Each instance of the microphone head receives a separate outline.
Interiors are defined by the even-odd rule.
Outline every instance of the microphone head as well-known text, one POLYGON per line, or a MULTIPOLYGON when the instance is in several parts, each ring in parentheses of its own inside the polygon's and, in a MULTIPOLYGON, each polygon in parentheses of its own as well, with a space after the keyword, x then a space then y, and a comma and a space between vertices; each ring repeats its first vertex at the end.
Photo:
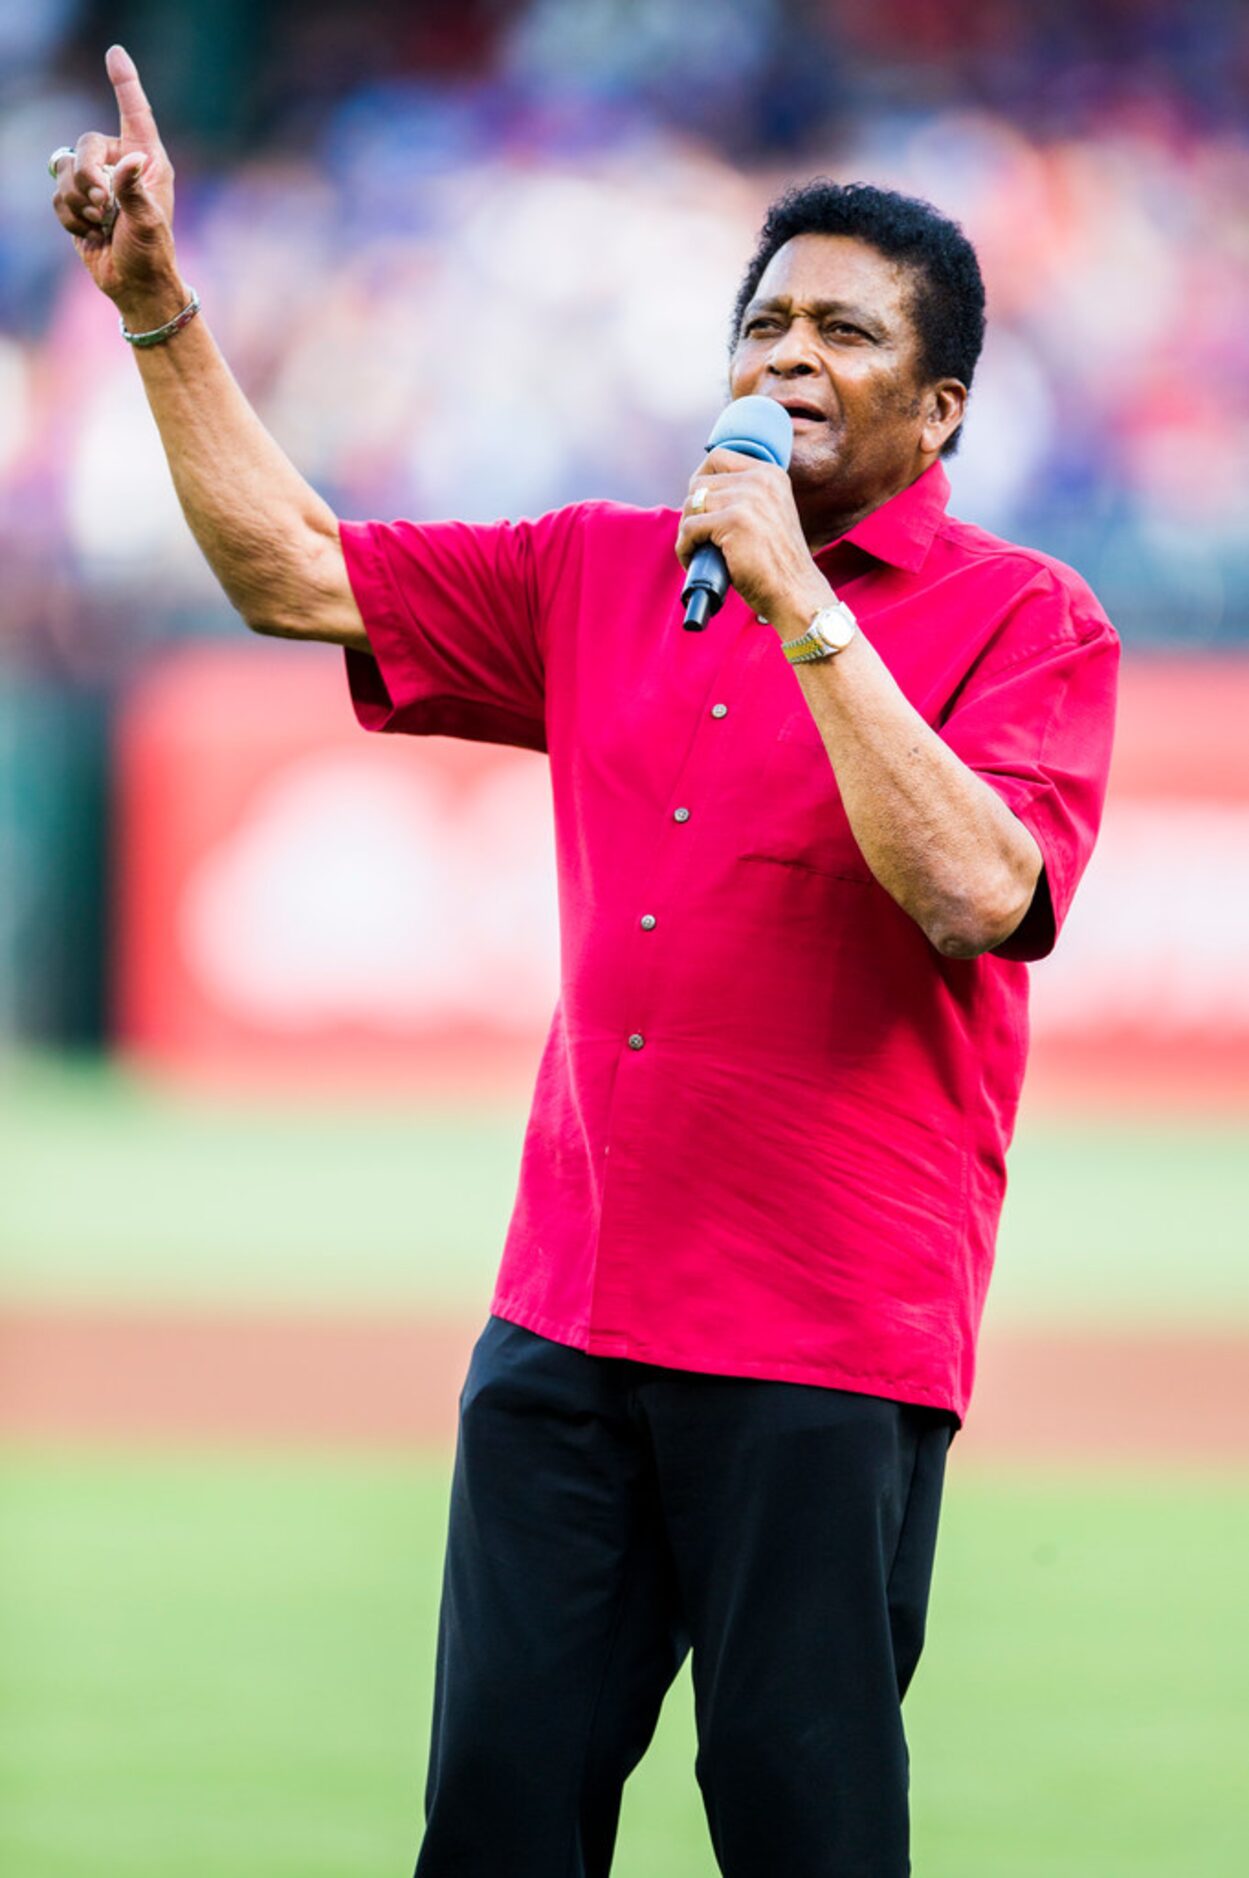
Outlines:
POLYGON ((792 452, 793 424, 789 412, 775 400, 759 395, 750 395, 731 402, 722 413, 708 439, 707 448, 725 447, 787 469, 792 452))

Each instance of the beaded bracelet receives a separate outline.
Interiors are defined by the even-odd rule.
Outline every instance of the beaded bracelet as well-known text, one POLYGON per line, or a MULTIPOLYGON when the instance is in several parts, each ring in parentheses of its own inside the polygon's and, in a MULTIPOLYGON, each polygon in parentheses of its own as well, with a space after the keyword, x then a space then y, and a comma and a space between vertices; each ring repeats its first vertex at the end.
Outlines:
POLYGON ((201 303, 196 290, 190 289, 190 301, 180 312, 162 326, 143 333, 133 333, 128 330, 123 319, 119 321, 120 331, 124 340, 133 347, 144 349, 165 343, 190 322, 200 309, 201 303))

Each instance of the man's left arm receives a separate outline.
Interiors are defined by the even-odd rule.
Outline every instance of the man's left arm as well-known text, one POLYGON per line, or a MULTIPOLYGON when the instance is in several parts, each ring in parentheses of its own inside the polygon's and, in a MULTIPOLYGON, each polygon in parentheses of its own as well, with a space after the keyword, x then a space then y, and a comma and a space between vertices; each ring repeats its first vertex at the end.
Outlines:
MULTIPOLYGON (((1036 839, 999 796, 950 749, 915 710, 861 630, 839 655, 794 669, 835 772, 842 801, 855 839, 874 876, 945 957, 970 958, 1003 944, 1017 928, 1030 908, 1045 863, 1036 839)), ((770 621, 784 639, 798 638, 817 609, 835 597, 821 580, 812 595, 799 602, 796 612, 770 621)))
MULTIPOLYGON (((1016 932, 1032 904, 1046 863, 1039 842, 1006 803, 918 714, 861 630, 839 655, 794 669, 831 761, 853 834, 873 875, 945 956, 968 958, 1000 946, 1016 932)), ((684 513, 676 550, 683 563, 708 539, 721 546, 736 590, 785 642, 802 636, 816 610, 837 597, 814 563, 802 534, 788 477, 781 471, 719 450, 707 459, 690 483, 710 480, 705 509, 684 513)))

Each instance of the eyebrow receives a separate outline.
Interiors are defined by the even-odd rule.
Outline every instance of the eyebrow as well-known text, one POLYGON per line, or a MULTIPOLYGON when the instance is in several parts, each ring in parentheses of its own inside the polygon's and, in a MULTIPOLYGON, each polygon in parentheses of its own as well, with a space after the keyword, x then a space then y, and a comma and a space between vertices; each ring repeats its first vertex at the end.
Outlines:
MULTIPOLYGON (((832 316, 843 317, 873 334, 885 337, 890 329, 880 317, 855 304, 836 299, 823 299, 810 302, 805 310, 818 320, 832 316)), ((788 296, 777 296, 766 299, 750 301, 742 315, 743 328, 750 318, 758 313, 770 311, 789 313, 793 310, 793 299, 788 296)))

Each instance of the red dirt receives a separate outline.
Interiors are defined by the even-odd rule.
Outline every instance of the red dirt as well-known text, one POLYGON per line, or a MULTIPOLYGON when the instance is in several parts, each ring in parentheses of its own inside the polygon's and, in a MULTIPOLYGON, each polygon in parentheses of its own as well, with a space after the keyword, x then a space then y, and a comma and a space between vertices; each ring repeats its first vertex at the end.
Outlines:
MULTIPOLYGON (((347 1319, 11 1311, 0 1317, 0 1440, 102 1444, 446 1446, 453 1438, 457 1397, 475 1326, 424 1319, 347 1319)), ((1180 1462, 1249 1466, 1249 1339, 1241 1335, 1116 1335, 998 1332, 985 1340, 976 1400, 959 1448, 961 1458, 1039 1462, 1180 1462)))

